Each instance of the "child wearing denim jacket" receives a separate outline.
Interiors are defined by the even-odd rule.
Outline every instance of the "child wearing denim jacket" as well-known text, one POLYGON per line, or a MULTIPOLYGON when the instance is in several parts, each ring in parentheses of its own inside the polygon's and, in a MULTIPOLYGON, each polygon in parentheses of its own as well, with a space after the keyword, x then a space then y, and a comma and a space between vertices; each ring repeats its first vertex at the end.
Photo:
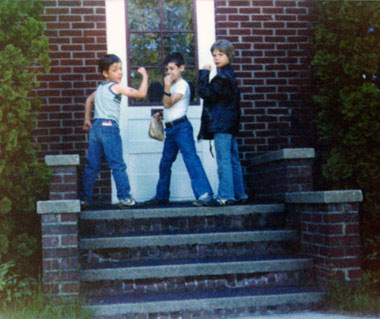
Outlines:
POLYGON ((138 71, 142 76, 141 84, 138 90, 126 86, 120 83, 122 78, 122 70, 121 61, 116 55, 110 54, 102 57, 99 61, 99 69, 105 79, 92 94, 87 98, 85 106, 85 118, 83 126, 83 130, 89 132, 89 141, 87 165, 84 170, 83 179, 83 189, 81 193, 81 203, 83 208, 87 207, 91 204, 93 187, 100 169, 101 161, 104 156, 114 178, 117 190, 117 196, 119 200, 118 206, 122 208, 134 206, 136 203, 130 194, 130 186, 128 176, 126 172, 126 165, 123 159, 122 144, 119 129, 119 121, 121 97, 122 94, 133 98, 144 98, 147 93, 148 76, 145 68, 139 68, 138 71), (91 124, 91 113, 93 105, 95 103, 94 122, 91 124))
POLYGON ((166 68, 167 74, 164 79, 164 96, 163 101, 164 105, 165 141, 159 168, 159 180, 157 186, 155 197, 144 203, 148 205, 164 205, 168 203, 170 194, 169 191, 172 165, 176 158, 179 150, 181 153, 191 180, 191 184, 196 200, 193 204, 196 206, 209 206, 213 201, 212 194, 212 190, 200 160, 196 152, 195 144, 192 125, 188 120, 186 115, 190 100, 190 90, 189 85, 182 77, 182 73, 185 68, 185 63, 182 54, 174 52, 168 55, 164 62, 166 68))
POLYGON ((234 54, 234 48, 232 43, 227 40, 218 40, 212 45, 211 50, 214 62, 218 70, 217 74, 209 83, 209 77, 211 69, 211 65, 207 65, 199 72, 198 87, 199 96, 204 100, 200 131, 198 136, 198 140, 205 139, 214 140, 218 170, 219 184, 218 193, 216 199, 218 205, 222 206, 246 202, 248 197, 245 190, 241 165, 239 157, 238 146, 236 135, 238 134, 240 117, 240 93, 235 75, 230 64, 234 54))

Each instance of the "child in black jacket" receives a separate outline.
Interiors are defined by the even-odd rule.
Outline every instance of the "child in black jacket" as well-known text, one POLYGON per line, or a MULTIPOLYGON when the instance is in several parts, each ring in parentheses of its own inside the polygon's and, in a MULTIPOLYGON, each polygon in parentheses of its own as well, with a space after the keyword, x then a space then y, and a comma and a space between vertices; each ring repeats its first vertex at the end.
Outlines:
POLYGON ((200 71, 198 83, 198 91, 200 96, 204 101, 201 122, 201 128, 198 136, 198 140, 203 139, 215 140, 215 146, 218 169, 219 187, 216 201, 222 206, 232 204, 236 202, 243 202, 247 201, 247 195, 245 190, 236 137, 239 129, 240 111, 240 93, 235 75, 230 64, 234 53, 234 48, 232 43, 227 40, 218 40, 211 46, 211 52, 215 63, 218 69, 217 75, 209 83, 209 76, 211 69, 211 65, 207 65, 200 71))

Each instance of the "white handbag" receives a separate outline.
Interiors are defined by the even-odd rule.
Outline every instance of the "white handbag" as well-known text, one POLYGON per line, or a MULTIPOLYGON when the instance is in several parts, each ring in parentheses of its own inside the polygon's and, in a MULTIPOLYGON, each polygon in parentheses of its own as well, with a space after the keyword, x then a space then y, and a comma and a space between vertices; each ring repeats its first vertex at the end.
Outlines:
POLYGON ((164 131, 163 122, 158 120, 157 119, 154 115, 153 117, 152 115, 149 127, 148 135, 149 137, 160 141, 164 141, 164 131))

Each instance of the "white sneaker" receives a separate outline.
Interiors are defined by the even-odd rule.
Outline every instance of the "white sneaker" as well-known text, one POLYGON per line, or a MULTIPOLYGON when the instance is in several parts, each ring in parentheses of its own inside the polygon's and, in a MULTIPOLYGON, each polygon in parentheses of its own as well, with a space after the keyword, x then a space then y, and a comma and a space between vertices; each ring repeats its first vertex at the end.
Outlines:
POLYGON ((196 206, 200 207, 201 206, 217 206, 214 204, 216 204, 215 200, 208 194, 210 193, 204 193, 204 194, 200 196, 197 200, 193 202, 193 205, 196 206))
POLYGON ((134 199, 130 197, 125 199, 120 200, 120 202, 116 205, 121 208, 126 208, 131 207, 136 205, 136 203, 134 199))
POLYGON ((234 204, 235 202, 234 200, 230 199, 217 198, 216 200, 218 204, 218 206, 229 206, 234 204))

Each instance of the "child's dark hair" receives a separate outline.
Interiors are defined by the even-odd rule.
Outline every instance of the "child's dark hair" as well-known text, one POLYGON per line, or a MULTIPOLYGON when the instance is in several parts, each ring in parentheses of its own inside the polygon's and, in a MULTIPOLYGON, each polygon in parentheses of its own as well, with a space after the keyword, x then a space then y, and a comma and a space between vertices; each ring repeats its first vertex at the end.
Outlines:
POLYGON ((164 66, 172 62, 175 63, 179 68, 181 65, 185 65, 185 62, 182 54, 178 52, 172 52, 165 58, 164 62, 164 66))
POLYGON ((108 54, 104 56, 99 60, 99 70, 101 74, 104 71, 108 71, 110 66, 115 63, 120 63, 121 61, 119 57, 113 54, 108 54))

